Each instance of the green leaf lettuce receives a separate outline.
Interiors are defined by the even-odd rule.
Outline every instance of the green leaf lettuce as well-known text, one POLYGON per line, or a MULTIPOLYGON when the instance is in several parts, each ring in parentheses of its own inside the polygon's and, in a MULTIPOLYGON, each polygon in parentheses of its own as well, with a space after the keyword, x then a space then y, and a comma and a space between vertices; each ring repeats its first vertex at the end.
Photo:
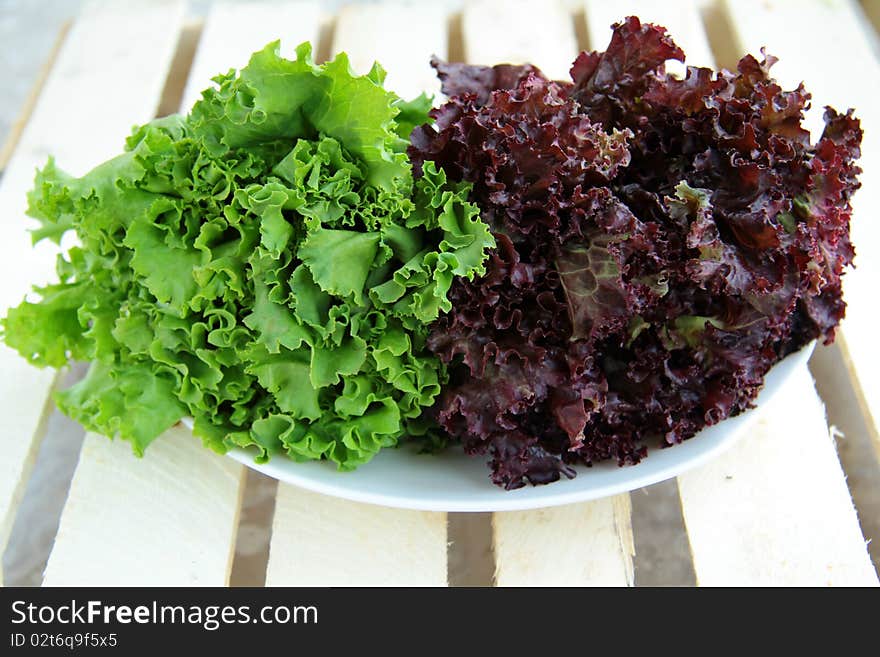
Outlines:
POLYGON ((256 53, 243 71, 219 76, 188 115, 162 118, 135 129, 124 153, 76 179, 49 163, 38 173, 28 212, 40 222, 33 238, 58 240, 73 229, 80 243, 58 258, 58 283, 36 290, 42 300, 12 308, 3 322, 5 341, 37 366, 61 367, 74 358, 93 362, 85 379, 56 395, 59 408, 92 430, 129 440, 138 455, 166 429, 188 414, 195 419, 195 433, 215 451, 254 446, 261 461, 281 452, 295 460, 330 459, 342 469, 352 469, 406 436, 425 432, 424 409, 433 404, 446 375, 442 365, 425 347, 428 324, 451 307, 446 295, 454 277, 479 275, 493 239, 467 198, 469 186, 451 182, 429 162, 415 183, 404 148, 412 126, 426 121, 430 104, 424 97, 407 103, 382 87, 383 71, 377 66, 366 76, 353 75, 344 54, 324 65, 314 65, 308 43, 299 47, 294 61, 280 57, 275 43, 256 53))

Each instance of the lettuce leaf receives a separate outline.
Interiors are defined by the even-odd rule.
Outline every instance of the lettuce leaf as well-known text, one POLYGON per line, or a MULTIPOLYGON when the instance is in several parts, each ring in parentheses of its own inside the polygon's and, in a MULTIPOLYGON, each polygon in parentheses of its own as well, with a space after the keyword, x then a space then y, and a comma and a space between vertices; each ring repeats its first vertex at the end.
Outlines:
POLYGON ((381 87, 384 73, 378 65, 366 77, 352 74, 345 54, 324 65, 314 65, 309 44, 299 46, 295 60, 280 58, 276 42, 255 53, 243 71, 219 76, 188 115, 165 117, 135 129, 122 154, 76 179, 50 162, 37 174, 28 212, 40 222, 33 238, 58 241, 72 229, 80 242, 58 259, 59 283, 35 290, 41 299, 12 308, 3 322, 5 341, 37 366, 61 367, 72 359, 93 360, 87 378, 57 394, 58 407, 90 429, 130 441, 136 454, 186 414, 195 418, 195 433, 213 450, 254 446, 262 461, 280 452, 295 460, 330 459, 341 469, 352 469, 406 436, 425 433, 423 410, 433 404, 446 377, 445 366, 426 347, 428 324, 451 306, 446 295, 454 278, 479 276, 494 240, 468 197, 470 185, 448 182, 444 173, 430 167, 415 183, 403 140, 415 124, 425 123, 430 103, 425 96, 408 103, 381 87))
MULTIPOLYGON (((818 337, 830 342, 845 311, 841 278, 854 257, 849 231, 852 196, 858 187, 861 126, 851 110, 843 114, 826 107, 824 134, 815 144, 801 123, 810 97, 803 86, 785 92, 768 72, 775 59, 742 58, 735 72, 689 67, 684 80, 665 72, 664 62, 685 57, 663 28, 629 17, 615 25, 605 52, 584 52, 573 62, 570 81, 550 81, 532 65, 471 66, 434 61, 448 102, 432 111, 434 122, 414 128, 409 152, 418 174, 438 165, 454 180, 473 183, 472 195, 499 244, 480 279, 455 278, 446 296, 453 308, 434 323, 427 344, 449 366, 449 379, 434 409, 443 428, 471 454, 485 454, 495 482, 510 489, 575 476, 575 467, 610 459, 622 465, 640 461, 650 445, 673 445, 750 406, 772 364, 818 337)), ((396 289, 392 284, 375 292, 390 301, 396 289)))

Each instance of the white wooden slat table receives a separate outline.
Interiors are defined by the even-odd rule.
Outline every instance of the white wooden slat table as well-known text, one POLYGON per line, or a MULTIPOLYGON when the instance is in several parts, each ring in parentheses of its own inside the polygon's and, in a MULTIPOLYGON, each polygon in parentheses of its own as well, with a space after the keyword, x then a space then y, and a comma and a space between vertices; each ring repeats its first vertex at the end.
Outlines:
POLYGON ((825 418, 824 408, 817 398, 811 378, 806 374, 793 380, 758 421, 754 431, 716 460, 679 478, 680 493, 698 585, 760 585, 767 582, 783 585, 840 585, 877 584, 877 576, 869 558, 845 480, 825 418))
POLYGON ((632 586, 634 582, 633 557, 635 553, 632 530, 630 496, 623 494, 588 503, 517 512, 495 513, 493 519, 494 549, 496 565, 495 582, 496 586, 632 586))
POLYGON ((568 79, 568 72, 574 59, 572 53, 578 52, 572 16, 561 3, 553 2, 543 3, 538 12, 536 4, 527 0, 515 0, 504 2, 497 0, 489 0, 466 3, 463 10, 462 29, 466 59, 473 63, 490 64, 505 62, 517 64, 528 62, 536 64, 551 79, 568 79))
POLYGON ((318 2, 283 3, 270 1, 245 3, 220 1, 213 5, 205 21, 199 40, 198 47, 188 74, 180 110, 186 112, 200 97, 202 91, 210 86, 212 78, 233 68, 239 69, 247 63, 252 53, 272 41, 281 39, 281 53, 287 57, 294 56, 295 47, 305 41, 317 42, 322 17, 318 2))
POLYGON ((445 586, 447 579, 447 545, 446 514, 396 509, 357 503, 329 497, 282 484, 278 490, 266 579, 266 586, 445 586))
POLYGON ((147 457, 134 463, 129 444, 91 433, 86 436, 43 582, 47 586, 83 585, 120 586, 225 585, 231 570, 243 478, 243 468, 229 459, 203 453, 203 449, 185 429, 177 428, 166 433, 147 457))
POLYGON ((387 71, 385 86, 407 99, 416 97, 423 92, 434 95, 439 94, 440 84, 432 68, 426 65, 432 56, 448 57, 448 36, 447 13, 443 6, 427 3, 416 5, 397 2, 387 2, 379 4, 358 4, 343 7, 338 14, 335 26, 332 52, 344 51, 348 54, 353 69, 359 73, 366 74, 377 60, 387 71))
MULTIPOLYGON (((817 103, 856 106, 866 128, 880 123, 878 90, 857 80, 880 72, 863 16, 845 0, 749 0, 745 2, 631 0, 542 3, 539 13, 520 2, 466 2, 458 14, 431 3, 360 3, 342 7, 332 19, 332 29, 321 31, 322 13, 317 3, 277 2, 213 4, 205 20, 180 107, 186 111, 214 74, 242 65, 250 52, 279 37, 287 54, 301 41, 312 40, 318 52, 348 51, 354 69, 364 73, 377 58, 388 72, 387 85, 406 97, 439 90, 427 59, 457 53, 473 63, 533 62, 552 77, 564 77, 579 48, 604 49, 610 35, 609 25, 630 13, 666 26, 688 55, 688 64, 711 65, 727 45, 708 39, 704 16, 722 16, 739 53, 756 52, 762 44, 784 59, 774 71, 788 87, 804 75, 817 103), (816 52, 801 45, 819 41, 820 34, 831 35, 835 47, 816 52), (860 67, 842 65, 857 56, 860 67)), ((768 408, 738 445, 709 464, 678 478, 681 507, 699 585, 875 585, 877 581, 820 400, 806 368, 768 408)), ((143 461, 132 458, 127 445, 87 435, 43 584, 223 584, 228 583, 244 486, 243 467, 208 452, 179 427, 154 442, 143 461)), ((48 279, 53 255, 48 248, 31 257, 21 215, 32 171, 51 150, 63 167, 79 173, 117 151, 130 125, 147 119, 158 104, 184 18, 183 3, 170 0, 123 7, 107 0, 90 4, 69 33, 0 186, 2 262, 28 261, 14 276, 3 276, 0 301, 16 304, 31 281, 48 279), (72 88, 114 90, 102 105, 71 93, 72 88), (119 72, 138 69, 137 83, 119 72)), ((337 500, 282 484, 277 489, 265 575, 266 585, 445 585, 448 581, 448 514, 397 510, 337 500)), ((494 514, 491 520, 495 585, 638 585, 629 494, 586 503, 533 511, 494 514)), ((0 477, 0 546, 5 545, 20 494, 43 434, 53 373, 34 370, 3 346, 5 402, 17 411, 2 414, 0 477)), ((843 329, 849 372, 868 418, 877 417, 880 386, 871 384, 876 358, 870 348, 870 287, 880 276, 867 261, 877 246, 867 214, 878 202, 880 142, 865 130, 863 189, 857 194, 853 234, 860 253, 860 271, 846 278, 849 319, 843 329)))

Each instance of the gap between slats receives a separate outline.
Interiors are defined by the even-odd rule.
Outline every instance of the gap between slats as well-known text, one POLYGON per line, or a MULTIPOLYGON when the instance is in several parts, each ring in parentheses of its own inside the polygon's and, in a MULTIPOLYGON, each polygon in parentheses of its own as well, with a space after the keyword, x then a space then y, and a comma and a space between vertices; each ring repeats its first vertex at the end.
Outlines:
POLYGON ((447 582, 450 587, 487 587, 493 585, 496 567, 493 548, 492 513, 449 513, 447 525, 448 542, 447 559, 447 582))
POLYGON ((159 118, 189 109, 182 107, 187 83, 201 38, 204 27, 204 18, 198 17, 186 21, 180 33, 167 77, 160 98, 155 117, 159 118))
POLYGON ((879 38, 875 41, 880 42, 880 0, 861 0, 861 6, 865 15, 872 23, 875 29, 875 35, 879 38))

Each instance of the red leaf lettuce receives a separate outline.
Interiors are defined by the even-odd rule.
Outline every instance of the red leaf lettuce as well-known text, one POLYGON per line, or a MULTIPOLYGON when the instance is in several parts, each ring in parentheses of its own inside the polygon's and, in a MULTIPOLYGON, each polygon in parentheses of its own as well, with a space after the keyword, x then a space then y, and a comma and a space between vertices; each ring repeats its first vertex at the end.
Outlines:
POLYGON ((414 129, 409 152, 417 172, 430 161, 440 166, 452 180, 473 183, 470 199, 478 204, 498 243, 481 278, 454 280, 449 293, 452 311, 434 322, 427 346, 449 366, 450 380, 433 411, 443 427, 471 453, 489 455, 493 481, 510 489, 574 476, 572 465, 614 459, 622 465, 643 459, 648 444, 673 444, 749 407, 773 363, 818 337, 829 343, 844 312, 840 277, 854 255, 849 239, 850 196, 858 188, 859 120, 826 108, 826 132, 815 145, 800 123, 810 95, 802 87, 786 92, 768 75, 774 58, 743 57, 735 73, 690 67, 684 80, 665 73, 664 61, 685 57, 663 29, 631 17, 616 25, 607 51, 580 54, 571 70, 572 82, 549 81, 535 66, 471 66, 433 61, 450 101, 431 113, 435 122, 414 129))

